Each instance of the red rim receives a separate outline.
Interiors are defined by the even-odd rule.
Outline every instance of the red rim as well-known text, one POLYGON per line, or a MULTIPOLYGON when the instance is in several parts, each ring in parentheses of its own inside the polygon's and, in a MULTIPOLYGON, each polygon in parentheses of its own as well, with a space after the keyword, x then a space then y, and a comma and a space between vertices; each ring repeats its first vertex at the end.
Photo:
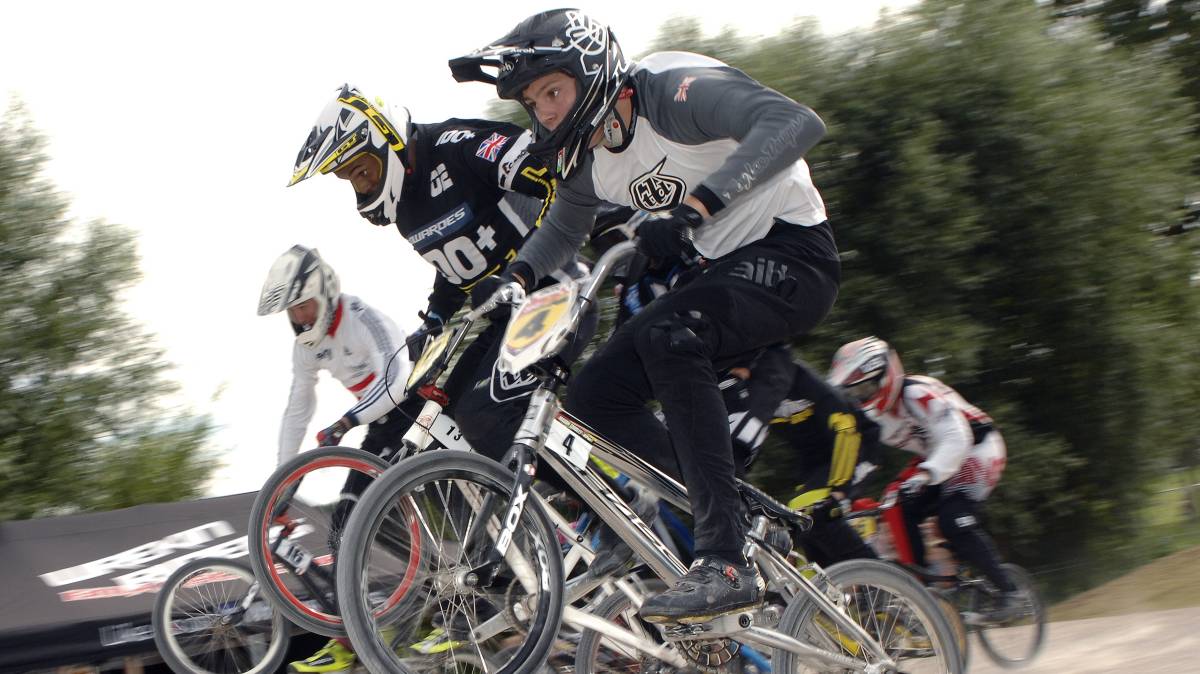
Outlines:
MULTIPOLYGON (((266 512, 272 512, 280 494, 290 486, 312 471, 325 468, 348 468, 377 479, 381 471, 373 464, 360 460, 342 457, 329 457, 316 460, 305 464, 287 477, 273 493, 266 512)), ((343 622, 340 616, 326 613, 313 609, 305 604, 283 583, 279 567, 270 556, 269 535, 271 523, 263 521, 259 534, 266 561, 265 565, 270 571, 272 583, 285 597, 291 605, 310 618, 330 624, 340 626, 343 622)), ((386 611, 403 597, 411 587, 415 576, 421 548, 416 519, 410 515, 410 529, 414 543, 411 549, 407 571, 401 585, 375 613, 376 616, 386 611)))

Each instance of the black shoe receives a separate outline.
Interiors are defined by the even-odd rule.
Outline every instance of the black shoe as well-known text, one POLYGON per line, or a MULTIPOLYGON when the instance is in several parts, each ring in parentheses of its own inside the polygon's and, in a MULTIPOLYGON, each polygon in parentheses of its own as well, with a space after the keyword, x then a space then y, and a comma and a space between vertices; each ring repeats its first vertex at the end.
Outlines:
MULTIPOLYGON (((608 576, 629 563, 635 557, 632 549, 608 526, 601 522, 597 535, 598 539, 597 553, 588 569, 589 577, 598 578, 608 576)), ((658 517, 658 504, 654 496, 637 489, 635 497, 630 505, 637 515, 651 528, 658 517)))
POLYGON ((678 580, 669 590, 646 599, 639 611, 640 616, 649 622, 701 622, 721 615, 757 605, 761 602, 765 586, 755 567, 751 565, 735 565, 715 556, 707 556, 695 559, 687 573, 678 580))
POLYGON ((994 604, 991 609, 984 613, 985 620, 992 623, 1003 623, 1010 622, 1024 615, 1026 611, 1026 599, 1025 594, 1019 591, 1002 592, 996 596, 994 604))

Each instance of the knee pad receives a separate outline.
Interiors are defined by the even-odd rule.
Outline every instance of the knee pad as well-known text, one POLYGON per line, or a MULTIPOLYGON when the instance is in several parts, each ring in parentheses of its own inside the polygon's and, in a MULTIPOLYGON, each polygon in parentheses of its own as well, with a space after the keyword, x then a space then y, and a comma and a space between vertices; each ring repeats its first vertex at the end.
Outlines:
POLYGON ((692 355, 707 357, 710 345, 706 341, 711 336, 711 324, 703 315, 695 311, 683 313, 677 313, 665 319, 653 323, 643 328, 637 339, 639 353, 645 358, 654 359, 658 357, 678 355, 692 355))

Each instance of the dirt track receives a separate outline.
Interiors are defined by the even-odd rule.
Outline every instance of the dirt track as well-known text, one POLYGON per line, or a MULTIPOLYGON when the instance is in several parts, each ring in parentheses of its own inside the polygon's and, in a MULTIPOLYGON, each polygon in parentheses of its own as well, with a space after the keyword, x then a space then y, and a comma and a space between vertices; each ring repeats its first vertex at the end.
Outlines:
MULTIPOLYGON (((1126 673, 1148 674, 1196 671, 1200 654, 1200 607, 1051 623, 1048 628, 1047 640, 1041 655, 1030 667, 1019 670, 1028 674, 1107 674, 1126 673)), ((973 640, 970 674, 990 674, 1012 671, 999 668, 992 664, 977 642, 973 640)))

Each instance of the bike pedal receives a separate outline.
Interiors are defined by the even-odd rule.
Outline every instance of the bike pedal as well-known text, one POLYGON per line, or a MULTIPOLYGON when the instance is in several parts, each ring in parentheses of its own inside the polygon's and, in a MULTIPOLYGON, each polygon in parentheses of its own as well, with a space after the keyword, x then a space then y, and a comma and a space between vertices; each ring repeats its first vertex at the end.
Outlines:
POLYGON ((668 640, 707 638, 735 634, 755 625, 757 621, 753 611, 740 610, 715 616, 690 617, 667 623, 663 623, 663 636, 668 640))

